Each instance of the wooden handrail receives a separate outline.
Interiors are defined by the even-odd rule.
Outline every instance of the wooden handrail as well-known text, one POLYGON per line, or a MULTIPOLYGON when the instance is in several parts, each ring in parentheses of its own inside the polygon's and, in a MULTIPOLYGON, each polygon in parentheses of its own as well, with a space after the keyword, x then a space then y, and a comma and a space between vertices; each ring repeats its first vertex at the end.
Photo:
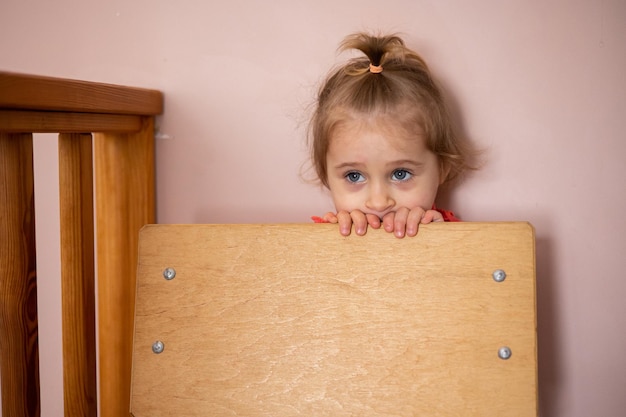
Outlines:
POLYGON ((101 417, 126 415, 129 410, 137 235, 143 225, 155 222, 154 178, 154 116, 163 111, 163 95, 160 91, 75 80, 0 72, 0 235, 3 239, 0 249, 0 373, 2 380, 2 416, 40 416, 38 352, 35 233, 32 133, 59 132, 59 158, 64 386, 65 416, 97 416, 95 321, 96 307, 94 285, 96 270, 98 275, 98 301, 101 417))
POLYGON ((0 72, 0 108, 72 112, 80 112, 114 114, 157 115, 163 113, 163 97, 161 92, 154 90, 59 78, 19 74, 8 72, 0 72))

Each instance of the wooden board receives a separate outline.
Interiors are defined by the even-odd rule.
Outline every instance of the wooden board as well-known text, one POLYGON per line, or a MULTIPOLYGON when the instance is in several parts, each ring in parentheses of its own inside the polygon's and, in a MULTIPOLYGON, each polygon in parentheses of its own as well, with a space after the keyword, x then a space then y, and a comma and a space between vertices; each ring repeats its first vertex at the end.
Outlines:
POLYGON ((22 109, 66 112, 153 115, 161 114, 163 110, 163 95, 160 91, 140 88, 93 82, 15 73, 0 71, 0 108, 7 109, 22 109))
POLYGON ((416 238, 397 239, 383 231, 368 231, 366 236, 340 237, 336 226, 314 224, 284 225, 149 225, 140 234, 131 406, 131 414, 136 417, 181 416, 275 416, 320 415, 347 416, 537 416, 537 400, 534 230, 528 223, 442 223, 422 226, 416 238), (500 347, 508 346, 513 354, 507 361, 498 357, 500 347), (506 272, 506 280, 497 283, 491 274, 498 268, 506 272), (165 280, 163 273, 167 267, 177 271, 174 279, 165 280), (156 354, 151 349, 156 340, 163 343, 163 353, 156 354))

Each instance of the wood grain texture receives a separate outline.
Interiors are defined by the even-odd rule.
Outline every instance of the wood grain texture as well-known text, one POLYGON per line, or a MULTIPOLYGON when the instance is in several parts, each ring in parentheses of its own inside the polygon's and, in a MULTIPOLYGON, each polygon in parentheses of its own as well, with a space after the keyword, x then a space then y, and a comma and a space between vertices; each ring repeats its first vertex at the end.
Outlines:
POLYGON ((141 131, 135 134, 95 134, 96 212, 98 275, 98 304, 100 378, 100 417, 117 417, 128 414, 130 398, 130 384, 132 353, 132 345, 138 237, 138 232, 144 225, 155 221, 154 138, 154 123, 152 117, 144 117, 141 131))
POLYGON ((9 132, 53 133, 98 132, 135 132, 141 129, 141 117, 134 115, 123 115, 88 113, 54 112, 44 112, 9 110, 0 110, 0 131, 9 132))
POLYGON ((161 114, 163 110, 163 97, 161 92, 154 90, 91 82, 58 78, 11 73, 7 72, 0 72, 0 108, 11 109, 45 110, 75 112, 86 112, 120 114, 153 115, 161 114))
POLYGON ((38 335, 37 317, 36 263, 32 134, 12 134, 0 133, 0 234, 2 241, 0 248, 0 368, 2 392, 2 415, 13 417, 36 417, 40 415, 38 335))
POLYGON ((93 417, 97 416, 95 312, 94 221, 93 205, 92 134, 60 134, 59 141, 60 220, 62 304, 64 395, 65 416, 69 417, 76 416, 93 417))
POLYGON ((385 232, 372 230, 364 237, 340 237, 334 225, 149 225, 140 233, 131 412, 134 417, 183 416, 292 416, 296 415, 371 416, 537 416, 534 229, 526 223, 440 223, 421 227, 417 238, 397 239, 385 232), (504 345, 513 351, 511 359, 502 361, 496 353, 504 345), (500 284, 491 277, 496 268, 505 270, 508 278, 500 284), (150 347, 158 339, 166 346, 162 354, 154 354, 150 347), (177 276, 171 281, 163 279, 163 269, 173 267, 177 276))
POLYGON ((1 360, 3 415, 20 417, 39 414, 39 377, 38 368, 33 198, 32 181, 32 132, 61 132, 60 158, 70 162, 61 162, 61 199, 63 292, 64 368, 66 415, 95 415, 95 360, 93 294, 93 223, 89 221, 90 172, 84 162, 88 157, 87 135, 70 135, 97 132, 95 145, 98 222, 99 232, 97 238, 102 297, 99 304, 102 336, 102 415, 106 417, 128 414, 132 325, 134 303, 137 232, 145 223, 154 223, 154 116, 163 112, 163 95, 160 91, 100 83, 12 73, 0 71, 0 130, 2 174, 0 218, 2 237, 6 236, 0 256, 1 273, 0 350, 1 360))

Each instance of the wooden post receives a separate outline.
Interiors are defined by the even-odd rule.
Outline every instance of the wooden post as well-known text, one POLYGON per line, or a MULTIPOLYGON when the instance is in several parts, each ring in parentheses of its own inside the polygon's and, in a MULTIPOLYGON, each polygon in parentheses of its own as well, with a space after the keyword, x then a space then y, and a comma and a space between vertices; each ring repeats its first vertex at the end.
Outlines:
POLYGON ((0 372, 2 380, 2 415, 9 417, 36 417, 40 415, 38 335, 37 320, 36 265, 34 198, 32 133, 0 133, 0 235, 2 239, 0 246, 0 353, 0 372))
POLYGON ((61 259, 63 346, 64 400, 65 416, 70 417, 76 416, 97 417, 97 398, 95 318, 94 220, 93 209, 92 138, 91 134, 59 134, 59 155, 61 259))
POLYGON ((99 326, 100 346, 100 412, 102 417, 117 417, 129 414, 135 291, 138 237, 139 230, 146 224, 155 222, 154 199, 154 122, 152 117, 144 117, 140 132, 125 134, 99 133, 94 135, 96 186, 96 224, 97 234, 99 326))

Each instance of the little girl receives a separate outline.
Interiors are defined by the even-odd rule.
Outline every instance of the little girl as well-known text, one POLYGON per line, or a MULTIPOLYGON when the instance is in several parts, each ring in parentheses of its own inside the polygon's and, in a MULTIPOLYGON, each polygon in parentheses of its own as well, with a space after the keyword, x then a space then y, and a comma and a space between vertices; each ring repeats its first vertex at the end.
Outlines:
POLYGON ((312 159, 318 179, 330 191, 336 211, 313 219, 319 222, 338 223, 341 235, 348 236, 353 226, 356 235, 365 235, 368 226, 376 229, 382 227, 399 238, 416 235, 420 224, 443 221, 458 221, 451 212, 436 209, 434 205, 439 186, 456 178, 467 168, 467 151, 454 134, 441 91, 434 81, 424 60, 416 53, 405 46, 403 40, 396 36, 375 36, 359 33, 347 37, 341 45, 342 50, 357 49, 366 56, 353 59, 330 74, 319 91, 316 108, 310 126, 312 159))

